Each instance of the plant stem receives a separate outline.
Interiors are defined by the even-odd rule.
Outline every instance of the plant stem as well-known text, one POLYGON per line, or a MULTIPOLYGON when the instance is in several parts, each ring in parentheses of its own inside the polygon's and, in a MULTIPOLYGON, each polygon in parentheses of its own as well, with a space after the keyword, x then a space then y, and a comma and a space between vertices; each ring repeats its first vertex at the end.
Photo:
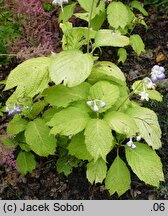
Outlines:
POLYGON ((0 54, 0 56, 17 56, 17 54, 0 54))
POLYGON ((90 11, 88 23, 88 28, 87 41, 87 53, 89 53, 89 47, 90 39, 90 35, 91 21, 93 11, 94 1, 95 0, 92 0, 91 10, 90 11))
POLYGON ((117 149, 117 156, 119 156, 119 146, 117 149))
POLYGON ((142 83, 144 81, 141 81, 137 86, 126 98, 120 105, 117 110, 118 112, 119 110, 123 105, 134 93, 137 89, 142 83))

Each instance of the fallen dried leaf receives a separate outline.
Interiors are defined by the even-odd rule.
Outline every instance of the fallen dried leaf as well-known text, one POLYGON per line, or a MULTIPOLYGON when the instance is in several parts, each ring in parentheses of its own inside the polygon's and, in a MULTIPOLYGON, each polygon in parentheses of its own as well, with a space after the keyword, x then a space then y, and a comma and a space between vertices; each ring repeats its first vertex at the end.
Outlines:
POLYGON ((156 62, 158 63, 165 60, 166 58, 166 57, 161 51, 156 57, 156 62))

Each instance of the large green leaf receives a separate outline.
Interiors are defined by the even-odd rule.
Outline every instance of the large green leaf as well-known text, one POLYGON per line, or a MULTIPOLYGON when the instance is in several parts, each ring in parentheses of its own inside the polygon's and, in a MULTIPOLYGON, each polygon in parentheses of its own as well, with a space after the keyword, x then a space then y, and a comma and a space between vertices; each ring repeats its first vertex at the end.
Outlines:
POLYGON ((119 196, 120 196, 126 192, 129 189, 131 181, 130 177, 130 173, 126 165, 122 159, 118 156, 117 156, 111 166, 107 173, 107 175, 105 181, 105 185, 106 189, 108 189, 110 193, 110 195, 113 195, 116 191, 119 196))
POLYGON ((34 169, 36 168, 36 164, 35 157, 32 153, 28 152, 21 151, 20 153, 19 151, 19 153, 16 160, 17 166, 21 174, 22 175, 24 176, 25 175, 29 172, 31 173, 33 170, 34 169))
MULTIPOLYGON (((79 50, 82 46, 87 44, 88 42, 88 28, 86 27, 74 27, 73 28, 72 23, 66 22, 65 24, 61 23, 60 26, 64 34, 63 33, 62 44, 63 50, 79 50)), ((95 37, 96 31, 95 31, 92 29, 90 29, 90 32, 89 39, 93 39, 95 37)), ((81 14, 85 17, 84 13, 82 13, 79 15, 80 18, 81 14)), ((77 17, 77 14, 76 15, 77 17)))
MULTIPOLYGON (((84 0, 77 0, 81 6, 85 11, 90 12, 92 5, 92 1, 88 0, 82 1, 84 0)), ((94 7, 95 8, 99 0, 95 0, 93 5, 94 7)))
POLYGON ((7 82, 4 90, 7 90, 17 86, 20 88, 24 89, 24 94, 27 96, 32 97, 40 92, 42 92, 48 85, 49 80, 48 67, 50 63, 50 58, 46 57, 40 57, 36 58, 33 58, 25 61, 12 70, 7 79, 7 82))
POLYGON ((107 155, 112 149, 114 146, 114 142, 110 127, 109 126, 106 122, 106 121, 99 119, 90 119, 87 125, 84 133, 85 137, 85 141, 88 152, 91 154, 95 161, 100 157, 102 157, 105 161, 107 155))
POLYGON ((96 31, 98 31, 100 29, 104 22, 106 18, 106 14, 105 10, 103 10, 98 13, 100 14, 98 14, 91 20, 90 24, 92 29, 96 31))
POLYGON ((75 16, 80 19, 84 20, 88 22, 89 20, 89 13, 88 12, 85 12, 81 13, 74 13, 74 17, 75 16))
POLYGON ((125 78, 124 74, 117 65, 114 64, 110 62, 106 61, 101 61, 94 65, 91 73, 89 77, 88 78, 89 82, 93 83, 102 80, 106 80, 115 82, 121 84, 125 84, 125 78))
POLYGON ((136 0, 135 0, 131 2, 131 7, 136 9, 140 11, 144 16, 148 16, 148 12, 144 9, 140 2, 136 0))
POLYGON ((83 100, 87 98, 88 93, 90 86, 88 83, 83 83, 79 85, 71 88, 62 85, 54 86, 53 86, 45 90, 44 89, 43 95, 45 98, 45 99, 50 105, 60 107, 66 107, 72 102, 79 100, 83 100))
POLYGON ((79 108, 75 107, 69 107, 55 114, 51 120, 47 123, 48 125, 53 127, 50 133, 53 134, 59 134, 67 136, 74 135, 80 132, 85 128, 87 123, 89 119, 89 115, 83 110, 79 108))
POLYGON ((94 46, 96 47, 105 46, 122 47, 126 46, 130 44, 130 41, 128 37, 121 35, 121 33, 119 32, 114 32, 111 30, 106 29, 102 29, 98 31, 95 37, 95 42, 94 46))
POLYGON ((20 98, 24 98, 25 96, 25 87, 21 86, 18 86, 11 96, 7 99, 6 104, 7 106, 11 104, 15 104, 20 98))
POLYGON ((96 83, 90 88, 90 89, 88 97, 89 100, 93 100, 96 99, 101 100, 107 105, 103 108, 99 107, 99 112, 103 112, 110 108, 117 100, 119 97, 119 88, 115 85, 114 85, 107 81, 100 81, 96 83))
POLYGON ((80 84, 90 75, 93 64, 93 59, 90 54, 83 54, 81 51, 77 50, 67 50, 53 56, 52 57, 51 63, 49 67, 49 71, 51 79, 57 85, 61 83, 68 86, 68 87, 72 87, 80 84))
POLYGON ((94 1, 94 2, 90 0, 84 0, 86 1, 80 0, 78 0, 79 3, 84 10, 88 12, 88 17, 91 12, 92 9, 92 14, 91 19, 93 19, 98 13, 99 15, 100 10, 104 10, 103 9, 105 10, 105 6, 103 1, 95 0, 94 1), (92 8, 92 4, 93 2, 93 6, 92 8))
POLYGON ((13 119, 8 123, 7 128, 7 133, 10 134, 17 134, 25 130, 27 125, 28 121, 20 117, 22 116, 19 115, 15 115, 13 119))
POLYGON ((107 8, 107 16, 109 24, 114 28, 117 29, 120 27, 123 28, 128 24, 129 20, 128 12, 126 6, 121 2, 113 2, 109 4, 107 8))
POLYGON ((72 4, 65 6, 63 10, 60 12, 58 22, 64 21, 63 22, 63 23, 67 22, 69 19, 70 18, 71 18, 73 14, 76 7, 76 3, 72 3, 72 4))
POLYGON ((61 108, 60 108, 52 107, 54 108, 50 108, 43 113, 42 118, 43 118, 45 122, 49 122, 53 117, 55 114, 61 110, 61 108))
POLYGON ((86 145, 84 141, 85 141, 85 137, 84 137, 83 133, 81 133, 76 135, 72 138, 72 139, 69 145, 68 146, 69 154, 74 156, 79 159, 84 160, 89 160, 89 162, 92 158, 92 156, 91 156, 86 148, 86 145))
MULTIPOLYGON (((99 30, 102 25, 103 24, 106 17, 105 9, 105 5, 104 1, 101 0, 99 4, 98 4, 96 8, 96 1, 94 1, 94 5, 95 4, 92 11, 92 14, 90 22, 90 27, 94 30, 99 30)), ((82 1, 84 2, 80 1, 84 4, 88 4, 87 8, 86 9, 87 12, 81 13, 75 13, 74 15, 78 18, 86 21, 89 22, 90 15, 89 17, 89 15, 91 7, 92 2, 89 0, 87 1, 82 1)), ((90 30, 92 31, 91 28, 90 30)))
POLYGON ((125 110, 129 107, 131 102, 129 98, 129 94, 130 92, 128 87, 126 86, 128 85, 124 85, 119 88, 120 92, 120 96, 117 101, 112 107, 111 110, 125 112, 125 110))
POLYGON ((104 117, 104 120, 108 123, 112 130, 114 130, 119 133, 124 134, 125 134, 129 137, 133 136, 134 134, 135 136, 138 131, 138 129, 134 120, 128 115, 124 113, 117 111, 111 111, 107 113, 106 113, 104 117))
POLYGON ((25 143, 19 143, 19 147, 24 151, 29 152, 31 151, 31 149, 29 145, 25 143))
POLYGON ((136 55, 140 55, 142 51, 143 53, 145 50, 145 46, 141 38, 138 34, 133 34, 135 35, 131 35, 130 38, 130 44, 135 52, 138 54, 136 55))
POLYGON ((132 169, 134 173, 138 176, 140 180, 144 181, 147 184, 149 184, 153 186, 159 187, 159 185, 160 181, 164 181, 164 178, 162 169, 162 165, 161 161, 159 157, 155 152, 155 151, 145 144, 140 143, 136 142, 135 145, 136 145, 136 149, 134 150, 128 147, 126 147, 126 158, 128 163, 132 169))
POLYGON ((32 105, 29 115, 28 113, 26 116, 27 117, 31 119, 35 119, 34 118, 41 113, 47 104, 44 100, 40 100, 36 102, 32 105))
POLYGON ((163 96, 160 94, 161 93, 155 90, 147 90, 147 92, 149 96, 149 98, 157 101, 162 102, 163 100, 163 96))
POLYGON ((136 17, 133 11, 132 12, 132 7, 131 9, 129 5, 128 7, 128 3, 127 6, 125 3, 126 9, 127 7, 129 21, 128 22, 129 27, 127 28, 133 28, 134 23, 133 20, 137 18, 136 17))
POLYGON ((99 183, 103 183, 101 182, 105 179, 107 171, 107 166, 105 161, 101 158, 99 158, 96 162, 92 161, 87 164, 87 170, 86 172, 87 178, 92 185, 94 183, 92 182, 99 183))
POLYGON ((89 113, 90 115, 92 112, 92 111, 88 105, 87 106, 86 100, 82 100, 80 101, 75 101, 74 104, 73 102, 71 106, 74 107, 79 108, 85 112, 89 113))
POLYGON ((141 135, 145 140, 150 147, 151 145, 153 149, 158 149, 162 146, 161 142, 160 137, 161 139, 161 131, 156 114, 151 110, 147 108, 138 107, 134 107, 127 110, 127 114, 134 119, 141 135))
POLYGON ((53 135, 49 135, 50 129, 45 125, 45 121, 41 119, 35 119, 35 120, 28 123, 27 127, 25 132, 26 142, 31 148, 34 152, 40 156, 48 156, 49 154, 53 155, 55 153, 56 149, 56 140, 54 136, 53 135))
POLYGON ((79 162, 81 162, 76 158, 66 154, 64 155, 59 157, 56 163, 56 166, 57 172, 62 173, 63 171, 64 175, 68 176, 72 171, 74 167, 78 167, 79 166, 79 162))

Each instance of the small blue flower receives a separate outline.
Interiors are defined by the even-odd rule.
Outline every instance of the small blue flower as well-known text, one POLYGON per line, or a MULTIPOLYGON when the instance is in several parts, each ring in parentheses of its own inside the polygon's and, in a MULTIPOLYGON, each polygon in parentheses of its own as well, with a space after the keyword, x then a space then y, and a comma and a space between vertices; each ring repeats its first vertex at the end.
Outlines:
POLYGON ((134 149, 136 149, 136 145, 134 144, 132 144, 131 148, 134 149))
POLYGON ((126 144, 127 146, 133 149, 137 148, 135 147, 137 146, 133 143, 132 138, 131 136, 130 139, 126 144))
POLYGON ((157 75, 157 77, 160 81, 161 80, 165 79, 165 74, 163 73, 161 73, 157 75))
POLYGON ((132 136, 130 139, 126 144, 129 148, 130 147, 133 145, 132 136))
POLYGON ((105 102, 101 101, 100 105, 102 109, 103 108, 106 106, 105 102))
POLYGON ((161 66, 159 68, 162 73, 165 73, 165 68, 161 66))
POLYGON ((141 136, 139 135, 136 136, 136 141, 140 141, 141 140, 141 136))
POLYGON ((98 112, 99 110, 98 106, 97 106, 95 102, 93 109, 94 112, 98 112))
POLYGON ((155 75, 151 75, 151 79, 154 84, 158 79, 155 75))
POLYGON ((98 112, 100 108, 104 108, 106 106, 105 102, 99 99, 92 99, 94 100, 89 100, 85 103, 95 112, 98 112))
POLYGON ((88 106, 91 106, 93 102, 93 101, 90 100, 86 102, 88 106))

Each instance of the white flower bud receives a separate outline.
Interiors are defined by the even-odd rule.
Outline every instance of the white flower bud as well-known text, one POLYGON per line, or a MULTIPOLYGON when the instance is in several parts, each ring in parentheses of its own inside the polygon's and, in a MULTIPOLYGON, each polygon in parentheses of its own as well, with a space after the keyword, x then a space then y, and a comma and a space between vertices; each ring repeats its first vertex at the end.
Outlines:
POLYGON ((132 138, 131 136, 130 139, 126 144, 128 147, 131 147, 133 143, 132 138))
POLYGON ((141 136, 139 135, 137 136, 136 137, 136 141, 140 141, 141 140, 141 136))
POLYGON ((93 102, 94 101, 89 100, 91 101, 88 101, 86 102, 88 106, 91 106, 93 102))
POLYGON ((61 6, 63 3, 68 3, 68 0, 53 0, 52 4, 54 5, 58 5, 57 4, 61 6))
POLYGON ((136 145, 134 144, 132 144, 131 148, 134 149, 136 149, 136 145))
POLYGON ((114 36, 115 35, 115 31, 113 29, 112 31, 112 35, 114 36))
POLYGON ((101 105, 100 103, 101 108, 104 108, 106 106, 105 102, 101 101, 101 105))
POLYGON ((150 78, 147 77, 143 79, 143 81, 146 85, 148 89, 154 89, 155 85, 150 78))
POLYGON ((129 147, 131 147, 133 143, 131 140, 129 141, 125 144, 129 147))
POLYGON ((98 106, 97 106, 95 102, 93 109, 94 112, 98 112, 99 110, 98 106))
MULTIPOLYGON (((53 2, 52 3, 53 5, 59 5, 61 7, 61 9, 63 11, 63 6, 62 7, 63 3, 68 3, 68 0, 53 0, 53 2)), ((66 85, 64 81, 64 85, 66 85)), ((65 80, 64 80, 65 81, 65 80)))
POLYGON ((139 94, 141 98, 139 99, 141 100, 143 100, 141 101, 145 100, 149 101, 149 94, 146 92, 144 91, 139 94))

